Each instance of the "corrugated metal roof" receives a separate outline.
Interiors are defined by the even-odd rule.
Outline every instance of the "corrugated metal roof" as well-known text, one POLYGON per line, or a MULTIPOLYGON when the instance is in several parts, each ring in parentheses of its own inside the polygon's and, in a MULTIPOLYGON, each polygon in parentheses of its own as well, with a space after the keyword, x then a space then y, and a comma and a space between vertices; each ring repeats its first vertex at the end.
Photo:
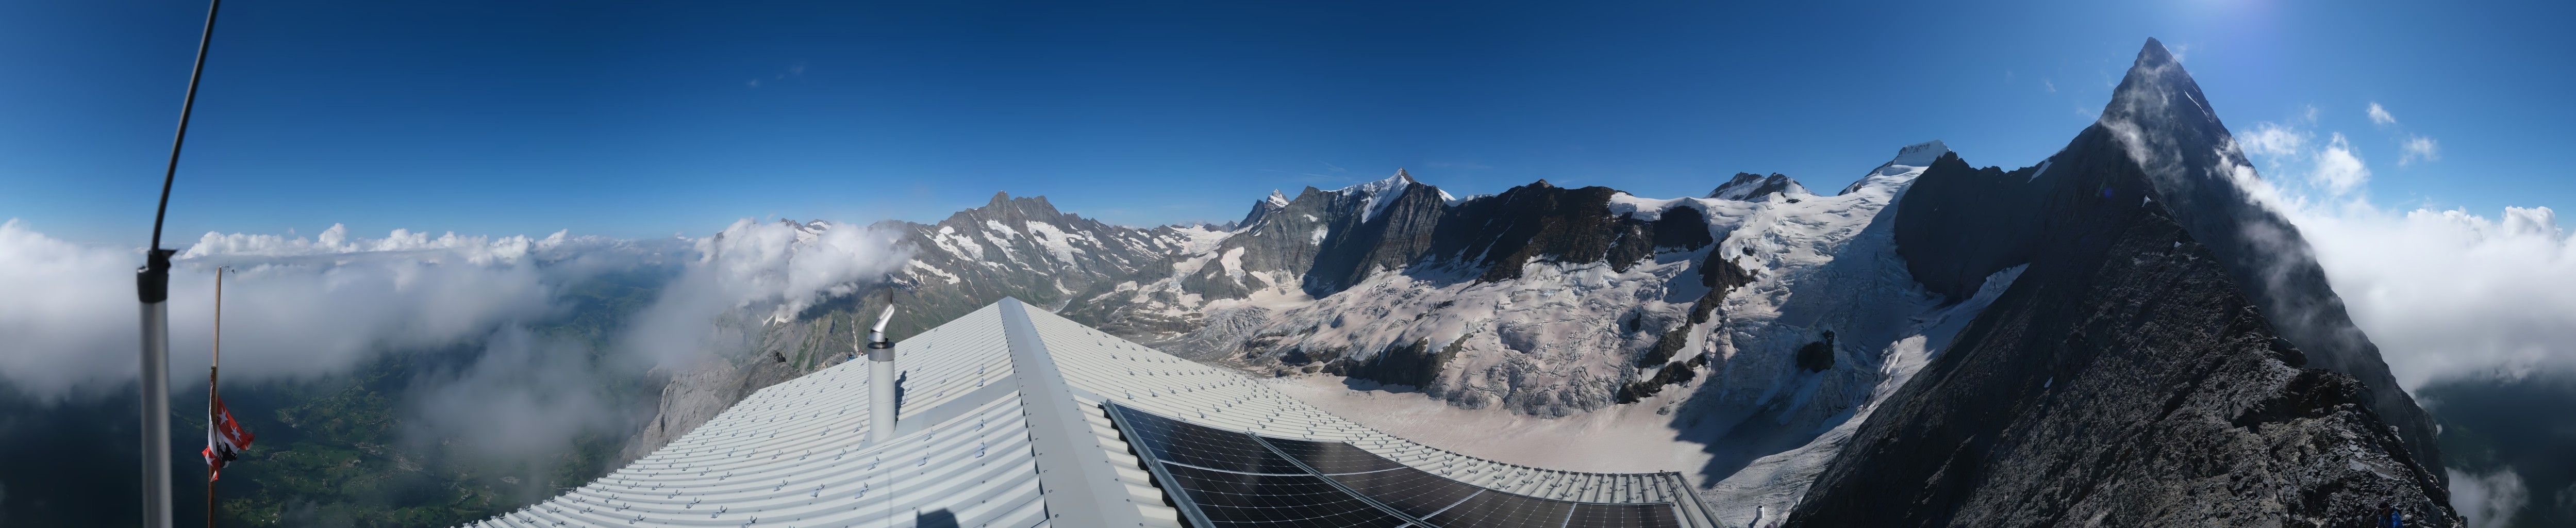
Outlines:
POLYGON ((1179 527, 1184 523, 1102 407, 1109 402, 1208 427, 1272 437, 1346 443, 1425 472, 1519 495, 1579 503, 1682 503, 1687 526, 1708 526, 1706 514, 1679 475, 1589 473, 1525 467, 1479 459, 1407 441, 1331 415, 1235 372, 1204 366, 1120 339, 1008 299, 901 342, 896 362, 906 395, 895 437, 879 446, 867 443, 867 362, 846 363, 763 389, 646 457, 567 494, 471 526, 889 526, 1029 527, 1046 525, 1179 527))

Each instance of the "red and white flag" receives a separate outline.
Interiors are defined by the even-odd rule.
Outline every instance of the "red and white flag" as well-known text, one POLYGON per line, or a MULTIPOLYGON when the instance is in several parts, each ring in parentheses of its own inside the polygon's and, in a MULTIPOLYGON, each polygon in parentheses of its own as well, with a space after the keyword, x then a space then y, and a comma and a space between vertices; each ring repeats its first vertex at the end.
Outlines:
POLYGON ((214 397, 211 404, 210 415, 213 419, 208 431, 208 446, 202 453, 209 466, 209 482, 216 479, 220 469, 237 458, 239 453, 246 449, 252 444, 254 436, 243 428, 224 405, 219 397, 214 397))

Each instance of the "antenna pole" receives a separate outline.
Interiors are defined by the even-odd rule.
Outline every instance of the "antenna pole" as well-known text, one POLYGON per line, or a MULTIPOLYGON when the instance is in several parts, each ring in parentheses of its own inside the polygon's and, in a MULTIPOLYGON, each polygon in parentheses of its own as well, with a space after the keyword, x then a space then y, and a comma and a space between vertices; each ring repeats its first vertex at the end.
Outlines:
MULTIPOLYGON (((215 413, 218 395, 217 386, 220 359, 222 294, 224 267, 217 267, 215 295, 213 358, 209 371, 209 399, 207 411, 207 424, 210 442, 216 431, 218 418, 215 413)), ((206 523, 208 528, 214 528, 216 511, 215 485, 216 469, 210 463, 207 468, 206 495, 206 523)))
POLYGON ((143 525, 150 528, 172 527, 171 501, 171 463, 168 352, 168 315, 167 306, 170 260, 175 251, 161 248, 160 242, 170 192, 215 22, 220 0, 211 0, 190 80, 155 216, 153 232, 145 266, 137 271, 137 293, 140 304, 140 393, 142 449, 143 525))

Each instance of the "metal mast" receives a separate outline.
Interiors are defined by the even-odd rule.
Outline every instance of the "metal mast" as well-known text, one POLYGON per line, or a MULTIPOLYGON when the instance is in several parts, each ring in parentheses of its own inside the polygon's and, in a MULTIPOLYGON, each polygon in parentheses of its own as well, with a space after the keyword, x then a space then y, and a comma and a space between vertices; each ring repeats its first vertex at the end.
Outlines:
MULTIPOLYGON (((220 400, 217 391, 220 361, 221 323, 223 276, 226 268, 218 266, 216 278, 212 360, 209 371, 207 423, 210 442, 219 427, 216 404, 220 400)), ((210 463, 207 470, 206 491, 206 523, 209 528, 213 528, 216 514, 215 484, 216 470, 210 463)))
POLYGON ((171 500, 171 465, 168 352, 168 315, 167 306, 170 260, 175 251, 161 248, 160 242, 170 192, 215 22, 220 0, 211 0, 165 176, 145 266, 137 271, 137 293, 140 304, 140 370, 142 457, 143 525, 152 528, 169 528, 172 524, 171 500))

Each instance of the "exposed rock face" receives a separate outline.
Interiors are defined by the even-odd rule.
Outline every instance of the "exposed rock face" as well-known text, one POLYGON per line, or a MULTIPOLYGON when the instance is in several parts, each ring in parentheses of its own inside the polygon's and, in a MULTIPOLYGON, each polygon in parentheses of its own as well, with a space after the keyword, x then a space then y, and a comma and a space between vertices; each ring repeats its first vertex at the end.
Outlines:
POLYGON ((1974 169, 1953 152, 1935 161, 1898 202, 1906 205, 1897 211, 1898 252, 1905 255, 1910 272, 1929 289, 1958 299, 1975 293, 1987 274, 2030 261, 2040 223, 2038 204, 2059 179, 2038 179, 2037 173, 2056 164, 2054 158, 2040 166, 2008 172, 1995 168, 1974 169))
MULTIPOLYGON (((2173 212, 2175 221, 2208 247, 2243 293, 2266 314, 2283 337, 2307 352, 2316 366, 2351 376, 2368 388, 2373 409, 2400 431, 2417 458, 2440 467, 2432 420, 2397 384, 2374 344, 2354 325, 2295 225, 2254 201, 2237 181, 2258 177, 2193 80, 2160 44, 2149 40, 2098 122, 2041 167, 2035 181, 2017 184, 2011 174, 1994 181, 1928 182, 1935 188, 1965 189, 1956 193, 1991 192, 1963 205, 1984 211, 1935 213, 1967 225, 2027 230, 2027 216, 2038 202, 2015 202, 2021 197, 2066 184, 2051 181, 2071 171, 2094 172, 2135 166, 2152 192, 2136 198, 2155 200, 2173 212)), ((1915 268, 1935 290, 1953 294, 1980 269, 2014 265, 2041 237, 2021 236, 2019 245, 1966 246, 1941 239, 1942 229, 1964 232, 1970 227, 1921 228, 1916 239, 1899 238, 1900 247, 1924 248, 1957 260, 1915 268)), ((1958 197, 1925 194, 1923 201, 1958 197)))
POLYGON ((2335 307, 2329 319, 2318 318, 2334 297, 2321 281, 2276 280, 2287 266, 2315 270, 2303 250, 2283 254, 2244 233, 2271 227, 2296 238, 2286 222, 2244 201, 2234 185, 2191 161, 2224 162, 2239 157, 2187 76, 2152 40, 2102 119, 2040 168, 2010 173, 1971 170, 1949 157, 1934 167, 1900 203, 1899 221, 1957 223, 1898 227, 1898 246, 1929 288, 1954 292, 1983 268, 2029 263, 2022 275, 1942 353, 1867 418, 1790 516, 1791 526, 2339 526, 2364 518, 2381 501, 2393 501, 2425 526, 2455 525, 2434 446, 2411 436, 2424 414, 2390 382, 2375 352, 2335 307), (1980 227, 2027 234, 2020 244, 1986 244, 1960 233, 1980 227))
POLYGON ((760 354, 754 357, 737 359, 712 358, 693 366, 676 369, 670 376, 670 382, 664 389, 656 416, 619 453, 616 465, 623 465, 648 454, 709 420, 757 390, 792 379, 810 371, 775 359, 776 355, 760 354))
POLYGON ((1420 184, 1400 169, 1395 178, 1402 184, 1373 194, 1340 194, 1330 203, 1341 209, 1326 217, 1333 220, 1332 233, 1321 241, 1313 261, 1302 282, 1305 293, 1315 297, 1329 296, 1360 282, 1372 273, 1405 268, 1433 247, 1433 234, 1447 209, 1445 195, 1435 187, 1420 184))
POLYGON ((2236 180, 2258 177, 2195 83, 2161 46, 2151 41, 2120 86, 2098 125, 2143 168, 2157 191, 2155 199, 2168 203, 2178 221, 2221 260, 2229 274, 2271 319, 2282 335, 2308 352, 2315 365, 2354 377, 2368 387, 2373 405, 2430 466, 2440 467, 2432 421, 2397 384, 2375 346, 2353 323, 2297 228, 2273 211, 2254 204, 2236 180))
POLYGON ((1834 366, 1835 347, 1834 336, 1831 331, 1825 331, 1822 336, 1822 340, 1810 343, 1798 350, 1796 360, 1799 368, 1813 372, 1820 372, 1830 369, 1834 366))
MULTIPOLYGON (((1609 209, 1610 197, 1618 192, 1607 187, 1559 188, 1541 180, 1532 184, 1513 188, 1491 198, 1462 203, 1441 225, 1442 229, 1433 235, 1432 253, 1482 270, 1478 280, 1496 281, 1520 278, 1524 265, 1534 261, 1575 262, 1602 262, 1621 272, 1657 251, 1656 225, 1666 221, 1643 222, 1632 217, 1613 216, 1609 209)), ((1695 236, 1672 234, 1671 244, 1709 241, 1706 223, 1696 212, 1670 219, 1675 224, 1694 222, 1687 227, 1700 232, 1695 236)), ((1694 246, 1675 249, 1698 249, 1694 246)))
POLYGON ((1794 196, 1813 194, 1789 177, 1774 172, 1767 176, 1739 172, 1726 182, 1715 189, 1705 197, 1715 199, 1742 200, 1757 200, 1775 193, 1794 196))
POLYGON ((1253 208, 1247 213, 1246 217, 1229 226, 1229 231, 1244 226, 1249 226, 1284 208, 1291 201, 1275 189, 1269 196, 1255 202, 1253 208))

